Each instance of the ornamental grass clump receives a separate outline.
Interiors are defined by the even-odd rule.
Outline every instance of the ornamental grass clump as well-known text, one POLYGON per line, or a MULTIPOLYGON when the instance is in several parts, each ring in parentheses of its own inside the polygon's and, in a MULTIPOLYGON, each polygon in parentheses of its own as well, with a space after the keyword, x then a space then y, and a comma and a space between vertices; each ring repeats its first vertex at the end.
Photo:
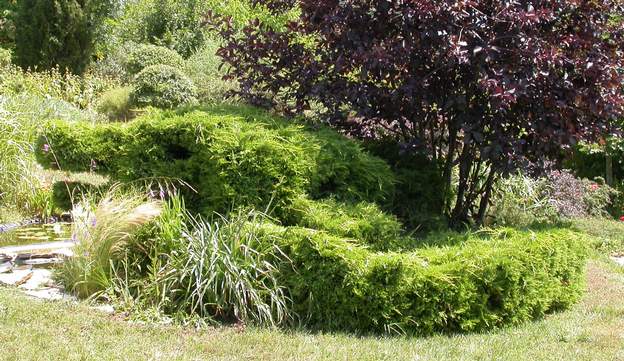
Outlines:
POLYGON ((556 206, 552 201, 548 194, 550 188, 548 180, 543 178, 536 179, 520 173, 501 179, 496 183, 492 207, 490 210, 490 221, 499 226, 506 226, 525 227, 537 223, 555 223, 559 221, 561 217, 556 206))
POLYGON ((282 251, 274 239, 260 238, 260 234, 267 217, 260 213, 239 211, 228 217, 220 217, 212 222, 196 217, 188 216, 182 234, 184 246, 172 258, 172 265, 176 272, 174 278, 178 288, 178 295, 175 306, 190 314, 233 322, 240 322, 273 326, 286 323, 292 319, 290 304, 286 288, 279 282, 279 265, 289 263, 289 259, 282 251))
POLYGON ((144 195, 108 194, 96 206, 86 200, 74 208, 74 237, 79 241, 75 256, 67 260, 57 271, 57 278, 66 288, 81 298, 105 297, 138 314, 150 309, 163 316, 172 316, 184 322, 191 320, 238 322, 273 326, 287 323, 293 319, 286 290, 278 280, 279 269, 290 261, 277 245, 277 240, 259 236, 268 217, 255 211, 237 212, 228 217, 216 215, 214 221, 188 214, 180 197, 173 195, 168 201, 146 200, 144 195))
POLYGON ((76 256, 68 259, 57 271, 57 278, 69 291, 80 297, 98 296, 109 289, 115 282, 116 275, 116 267, 124 257, 125 250, 133 238, 142 228, 150 223, 160 214, 162 206, 160 201, 154 200, 147 200, 144 196, 136 194, 125 194, 119 195, 111 191, 96 204, 85 198, 73 208, 72 214, 74 221, 72 238, 79 242, 75 249, 76 256))

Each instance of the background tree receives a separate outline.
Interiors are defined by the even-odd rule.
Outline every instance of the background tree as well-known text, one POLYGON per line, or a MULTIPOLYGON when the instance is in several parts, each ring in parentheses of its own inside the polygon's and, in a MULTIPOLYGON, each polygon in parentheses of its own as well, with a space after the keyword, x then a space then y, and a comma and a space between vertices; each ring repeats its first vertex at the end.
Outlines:
POLYGON ((0 0, 0 47, 7 48, 13 48, 14 44, 15 30, 14 21, 13 19, 15 10, 17 6, 15 0, 0 0))
POLYGON ((94 38, 99 22, 104 16, 112 5, 112 0, 21 0, 18 4, 17 13, 15 19, 16 32, 15 39, 15 52, 17 63, 21 66, 42 69, 49 69, 57 66, 63 70, 79 74, 83 72, 91 60, 94 47, 94 38))
MULTIPOLYGON (((528 163, 551 159, 580 140, 593 140, 612 129, 611 122, 622 113, 622 23, 614 20, 623 11, 619 1, 535 0, 531 1, 448 0, 444 1, 332 0, 299 0, 300 16, 283 31, 270 28, 257 21, 250 23, 241 35, 225 24, 221 31, 227 43, 218 53, 231 67, 230 76, 239 79, 242 95, 257 104, 278 105, 297 114, 320 103, 324 119, 352 135, 365 138, 391 137, 408 151, 424 153, 440 163, 448 201, 446 208, 451 224, 457 225, 471 220, 483 222, 495 178, 528 163), (457 169, 457 187, 452 187, 453 169, 457 169)), ((295 1, 286 0, 256 1, 278 13, 291 9, 295 1)))
POLYGON ((205 42, 204 29, 201 24, 202 20, 202 15, 206 10, 205 1, 189 0, 136 0, 127 4, 124 9, 123 14, 118 21, 119 25, 118 29, 119 35, 123 40, 141 43, 147 43, 167 47, 177 52, 186 58, 192 55, 205 42))

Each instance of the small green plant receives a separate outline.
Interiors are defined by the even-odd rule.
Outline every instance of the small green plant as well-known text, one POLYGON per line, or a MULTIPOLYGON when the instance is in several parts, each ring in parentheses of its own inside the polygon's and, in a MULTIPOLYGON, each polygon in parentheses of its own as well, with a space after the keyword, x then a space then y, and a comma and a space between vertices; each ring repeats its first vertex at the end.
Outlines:
POLYGON ((138 74, 134 80, 134 89, 131 95, 131 104, 142 107, 151 106, 162 108, 174 108, 181 105, 191 105, 197 103, 197 93, 195 85, 179 69, 166 65, 154 65, 145 68, 138 74))
POLYGON ((97 108, 98 112, 107 116, 109 120, 120 120, 124 121, 128 120, 132 117, 131 102, 132 87, 120 87, 118 88, 114 88, 107 91, 102 94, 98 103, 97 108))
POLYGON ((12 53, 9 49, 0 48, 0 68, 6 67, 12 64, 12 53))
POLYGON ((144 69, 150 66, 162 64, 181 69, 184 63, 183 58, 175 51, 165 47, 148 44, 137 44, 130 47, 130 52, 126 60, 126 71, 131 75, 135 75, 139 73, 144 69))

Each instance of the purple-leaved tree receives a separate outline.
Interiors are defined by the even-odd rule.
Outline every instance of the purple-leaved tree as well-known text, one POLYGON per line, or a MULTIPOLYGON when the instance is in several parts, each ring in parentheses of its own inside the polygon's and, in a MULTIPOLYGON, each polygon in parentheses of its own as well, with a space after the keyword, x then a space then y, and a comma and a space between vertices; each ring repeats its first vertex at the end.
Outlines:
POLYGON ((229 76, 240 81, 240 95, 259 105, 279 105, 282 109, 298 113, 310 108, 320 109, 327 122, 351 135, 359 137, 392 137, 409 151, 424 152, 438 163, 446 183, 447 211, 451 225, 483 221, 495 179, 521 166, 527 161, 548 160, 580 140, 593 141, 612 129, 612 121, 621 116, 623 109, 622 72, 624 43, 621 2, 614 0, 535 0, 531 1, 455 0, 436 1, 422 0, 255 0, 257 4, 280 13, 299 5, 299 15, 281 29, 253 21, 240 32, 223 22, 219 26, 226 43, 218 52, 230 69, 229 76))

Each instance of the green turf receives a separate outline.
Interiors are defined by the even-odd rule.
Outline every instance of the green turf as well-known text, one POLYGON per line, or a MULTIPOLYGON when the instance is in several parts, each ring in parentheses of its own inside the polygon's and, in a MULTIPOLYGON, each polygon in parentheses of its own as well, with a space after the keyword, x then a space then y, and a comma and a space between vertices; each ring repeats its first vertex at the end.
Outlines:
POLYGON ((29 299, 15 290, 0 287, 0 359, 5 360, 198 360, 567 360, 623 360, 624 354, 624 273, 603 259, 590 262, 588 269, 588 292, 582 302, 569 311, 552 315, 541 321, 488 333, 424 338, 393 337, 389 338, 365 338, 336 334, 312 334, 300 331, 284 331, 264 329, 228 327, 198 331, 184 327, 137 324, 124 321, 123 315, 109 316, 88 308, 85 303, 47 302, 29 299))

